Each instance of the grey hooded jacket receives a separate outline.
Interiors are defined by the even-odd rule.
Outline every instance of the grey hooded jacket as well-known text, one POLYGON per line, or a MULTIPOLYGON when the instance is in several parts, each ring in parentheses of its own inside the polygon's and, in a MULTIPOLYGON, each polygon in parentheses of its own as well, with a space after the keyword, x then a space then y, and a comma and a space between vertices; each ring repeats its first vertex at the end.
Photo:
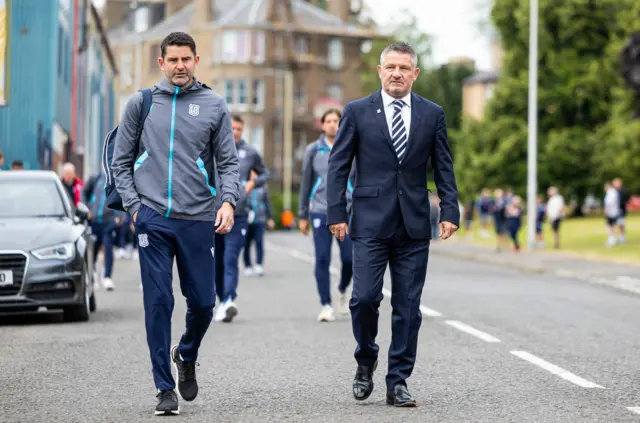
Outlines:
MULTIPOLYGON (((300 187, 298 203, 298 217, 301 219, 308 219, 310 213, 327 213, 327 181, 328 165, 331 148, 322 135, 319 139, 311 143, 306 147, 303 160, 302 179, 300 187)), ((355 175, 355 162, 348 178, 347 195, 347 211, 349 212, 351 204, 351 196, 355 183, 354 179, 355 175)))
POLYGON ((82 191, 83 197, 83 201, 89 206, 93 222, 100 224, 115 221, 118 211, 111 209, 105 205, 106 195, 105 196, 104 178, 101 172, 91 176, 84 185, 82 191))
POLYGON ((112 162, 116 188, 122 199, 125 208, 132 216, 142 204, 167 217, 191 220, 216 220, 216 197, 235 206, 239 196, 239 164, 227 105, 221 97, 196 80, 187 88, 176 87, 164 78, 152 88, 153 96, 152 106, 143 128, 139 149, 136 145, 135 136, 142 99, 141 93, 136 93, 127 104, 118 129, 112 162), (217 173, 221 177, 217 189, 212 184, 217 173))
MULTIPOLYGON (((256 188, 262 186, 270 179, 271 175, 270 171, 265 166, 263 160, 258 151, 251 145, 241 139, 235 146, 237 150, 239 165, 239 180, 241 185, 238 199, 235 211, 234 216, 248 216, 251 209, 251 202, 250 195, 246 194, 245 186, 251 175, 252 170, 256 172, 257 176, 254 182, 256 188)), ((219 206, 223 200, 222 199, 218 203, 219 206)))

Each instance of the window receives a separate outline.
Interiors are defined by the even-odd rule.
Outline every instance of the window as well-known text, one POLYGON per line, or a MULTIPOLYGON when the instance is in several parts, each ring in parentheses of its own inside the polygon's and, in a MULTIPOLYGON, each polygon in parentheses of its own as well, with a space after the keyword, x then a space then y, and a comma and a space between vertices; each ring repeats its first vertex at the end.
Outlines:
POLYGON ((239 105, 248 105, 248 84, 246 80, 239 80, 238 83, 238 96, 237 96, 239 105))
POLYGON ((294 99, 294 106, 297 112, 302 113, 307 112, 307 93, 305 87, 300 85, 295 88, 294 99))
POLYGON ((265 59, 265 36, 264 32, 260 31, 261 32, 253 32, 253 39, 252 58, 254 63, 263 63, 265 59))
POLYGON ((264 81, 257 79, 253 80, 252 93, 252 104, 256 110, 260 111, 264 109, 265 86, 264 81))
POLYGON ((299 36, 295 38, 295 51, 296 55, 305 55, 309 53, 309 45, 307 37, 299 36))
POLYGON ((251 46, 249 31, 242 31, 224 31, 223 38, 222 61, 225 63, 248 63, 251 46))
POLYGON ((264 146, 264 129, 262 125, 259 125, 251 129, 251 145, 257 150, 260 155, 264 157, 264 152, 263 154, 264 146))
POLYGON ((141 7, 136 9, 134 15, 134 31, 137 33, 141 33, 146 31, 149 29, 150 17, 150 12, 148 7, 141 7))
POLYGON ((121 85, 127 87, 133 84, 133 80, 132 70, 133 60, 133 56, 131 51, 121 53, 120 62, 120 81, 121 85))
POLYGON ((328 66, 334 70, 338 70, 342 68, 343 64, 343 47, 341 39, 330 39, 328 46, 328 66))
POLYGON ((328 87, 328 95, 329 97, 338 101, 342 101, 343 99, 343 93, 342 86, 339 84, 330 84, 328 87))
POLYGON ((227 104, 230 105, 234 104, 234 81, 230 80, 225 80, 224 85, 224 97, 227 104))

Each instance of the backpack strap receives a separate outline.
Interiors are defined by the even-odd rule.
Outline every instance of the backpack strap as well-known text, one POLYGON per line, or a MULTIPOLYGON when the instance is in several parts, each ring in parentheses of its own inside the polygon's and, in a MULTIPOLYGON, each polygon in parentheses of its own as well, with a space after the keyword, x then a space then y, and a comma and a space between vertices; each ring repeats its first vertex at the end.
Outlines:
POLYGON ((141 90, 142 96, 142 103, 139 118, 136 136, 137 143, 138 141, 139 143, 145 121, 149 113, 150 109, 152 105, 152 92, 150 88, 146 88, 141 90))

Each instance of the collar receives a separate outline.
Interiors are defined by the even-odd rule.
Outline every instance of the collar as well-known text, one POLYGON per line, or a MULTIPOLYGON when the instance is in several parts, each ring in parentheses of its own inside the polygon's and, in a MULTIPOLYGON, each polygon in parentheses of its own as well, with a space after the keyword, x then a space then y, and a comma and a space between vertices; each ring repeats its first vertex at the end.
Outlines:
MULTIPOLYGON (((330 149, 332 148, 332 144, 329 144, 329 143, 326 138, 324 134, 322 135, 321 136, 321 143, 325 145, 326 147, 330 149)), ((335 143, 335 138, 334 141, 335 143)))
MULTIPOLYGON (((391 96, 383 90, 381 90, 381 92, 384 108, 386 108, 391 105, 392 101, 397 100, 391 96)), ((400 100, 403 100, 406 106, 411 107, 411 92, 410 92, 400 100)))
POLYGON ((236 144, 237 147, 243 147, 246 143, 244 139, 242 137, 236 144))

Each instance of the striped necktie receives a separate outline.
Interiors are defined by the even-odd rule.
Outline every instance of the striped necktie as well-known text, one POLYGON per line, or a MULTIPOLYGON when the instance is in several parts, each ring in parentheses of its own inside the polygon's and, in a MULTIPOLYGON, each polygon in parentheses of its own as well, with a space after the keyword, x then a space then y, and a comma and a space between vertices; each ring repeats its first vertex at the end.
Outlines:
POLYGON ((404 101, 400 100, 394 100, 392 103, 394 107, 394 113, 392 121, 392 127, 391 131, 393 146, 399 161, 401 163, 407 147, 408 136, 402 116, 402 110, 405 105, 404 101))

